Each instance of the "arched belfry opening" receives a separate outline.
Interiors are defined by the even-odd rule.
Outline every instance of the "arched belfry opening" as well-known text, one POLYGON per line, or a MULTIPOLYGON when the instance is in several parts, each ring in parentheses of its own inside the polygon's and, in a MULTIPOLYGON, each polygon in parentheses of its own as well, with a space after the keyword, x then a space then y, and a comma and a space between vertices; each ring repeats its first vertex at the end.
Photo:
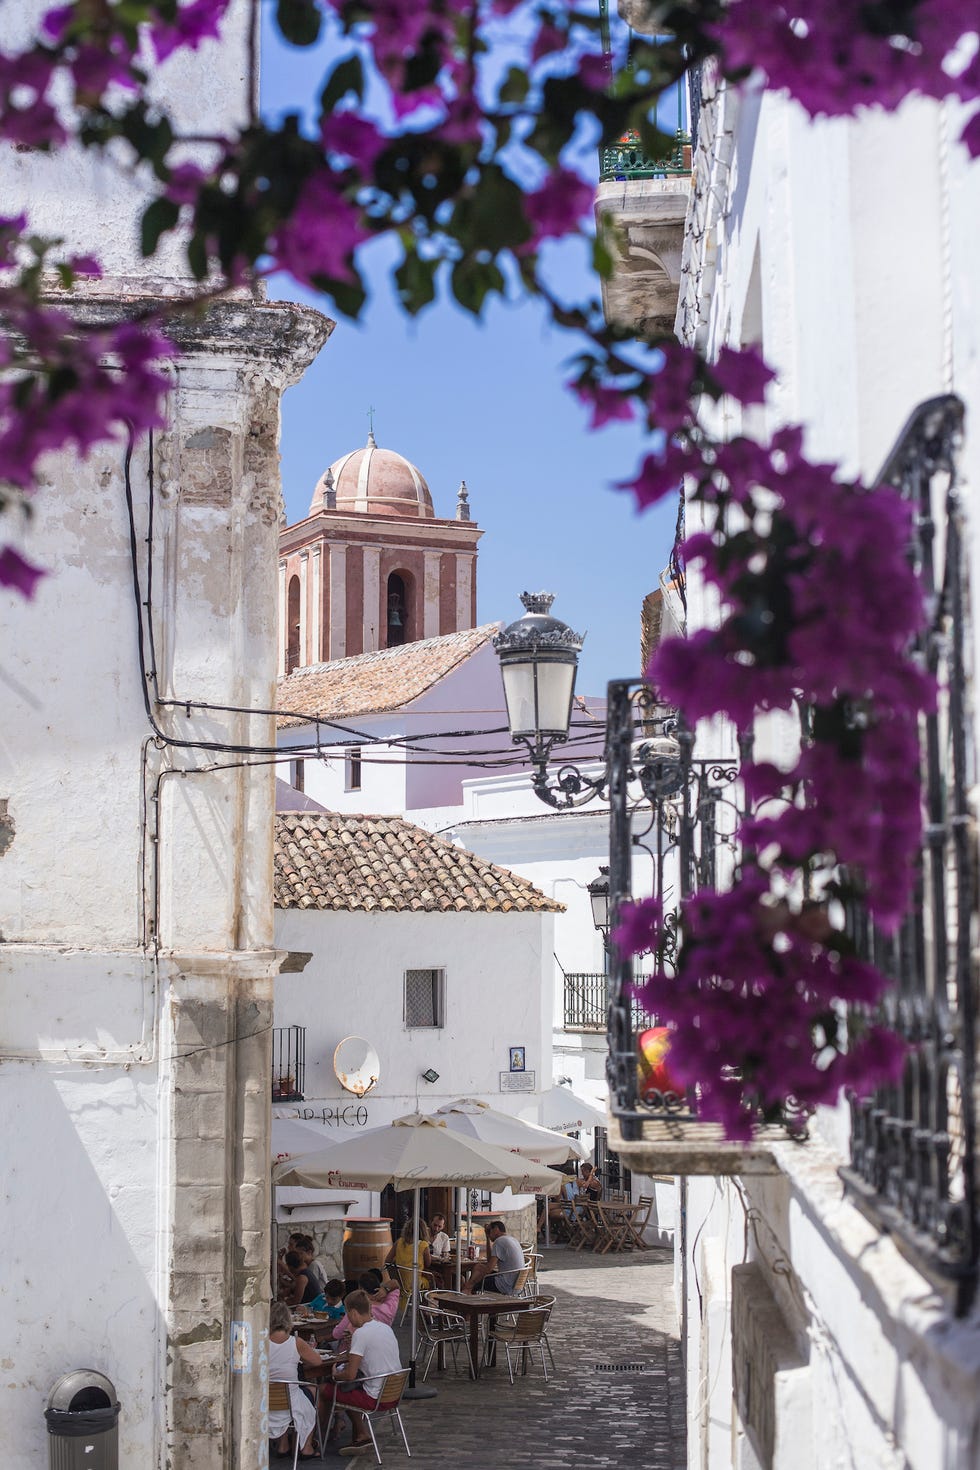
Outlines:
POLYGON ((287 591, 286 622, 285 632, 286 646, 285 668, 288 674, 301 665, 300 646, 301 619, 300 608, 300 578, 294 574, 289 581, 287 591))
POLYGON ((387 579, 386 594, 386 635, 385 646, 390 648, 414 641, 416 637, 414 626, 414 611, 412 593, 412 578, 406 573, 393 572, 387 579))

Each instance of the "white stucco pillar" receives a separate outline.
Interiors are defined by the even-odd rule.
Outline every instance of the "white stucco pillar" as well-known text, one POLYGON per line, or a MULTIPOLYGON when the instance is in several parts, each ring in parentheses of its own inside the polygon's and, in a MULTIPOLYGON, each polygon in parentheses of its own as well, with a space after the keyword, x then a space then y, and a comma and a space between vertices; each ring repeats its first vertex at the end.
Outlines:
POLYGON ((322 567, 321 548, 317 546, 312 549, 311 570, 311 606, 312 610, 310 650, 311 662, 318 665, 322 658, 322 610, 323 606, 322 567))
POLYGON ((379 649, 383 642, 382 631, 379 627, 380 585, 380 548, 364 547, 363 557, 362 652, 372 652, 379 649))
POLYGON ((300 593, 300 599, 299 616, 300 620, 299 635, 299 658, 301 666, 309 663, 308 640, 308 617, 309 597, 308 592, 309 570, 309 554, 307 550, 301 550, 300 555, 299 585, 300 593))
POLYGON ((438 552, 425 552, 424 557, 423 594, 423 638, 439 637, 440 629, 440 572, 442 557, 438 552))
POLYGON ((469 555, 456 555, 456 631, 468 630, 473 626, 472 609, 472 598, 474 558, 469 555))
POLYGON ((331 544, 329 548, 330 588, 330 643, 328 654, 330 660, 343 659, 346 655, 346 544, 331 544))
POLYGON ((278 654, 277 677, 281 677, 286 673, 286 561, 279 561, 278 588, 278 631, 277 638, 278 654))

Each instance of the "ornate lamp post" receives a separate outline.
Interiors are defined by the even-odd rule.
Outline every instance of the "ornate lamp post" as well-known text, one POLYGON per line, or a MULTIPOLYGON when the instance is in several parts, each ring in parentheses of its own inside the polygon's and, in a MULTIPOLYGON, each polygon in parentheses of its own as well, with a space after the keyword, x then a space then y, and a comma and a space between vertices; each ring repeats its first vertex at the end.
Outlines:
POLYGON ((608 940, 610 925, 610 890, 608 865, 599 868, 599 875, 587 885, 595 928, 602 936, 605 944, 608 940))
POLYGON ((640 678, 613 680, 607 686, 606 738, 601 773, 590 779, 570 760, 549 774, 548 763, 553 749, 568 740, 577 661, 584 639, 551 615, 552 594, 522 594, 526 614, 493 640, 500 661, 513 743, 526 745, 533 765, 532 787, 540 800, 556 809, 576 808, 595 798, 609 799, 609 864, 588 887, 594 921, 607 943, 608 1040, 607 1072, 611 1105, 624 1138, 636 1138, 650 1110, 639 1099, 632 995, 634 980, 632 960, 608 944, 608 935, 616 928, 620 906, 631 897, 633 851, 642 847, 653 861, 656 892, 663 898, 664 859, 675 850, 680 896, 714 880, 717 812, 738 772, 735 764, 692 760, 693 735, 658 703, 652 690, 640 678))
POLYGON ((521 593, 525 614, 495 637, 493 645, 499 657, 512 740, 527 746, 534 769, 532 784, 536 795, 545 803, 556 808, 577 806, 604 792, 605 776, 592 781, 570 764, 558 769, 554 785, 549 784, 547 768, 552 748, 568 740, 578 658, 585 638, 551 615, 553 593, 521 593))

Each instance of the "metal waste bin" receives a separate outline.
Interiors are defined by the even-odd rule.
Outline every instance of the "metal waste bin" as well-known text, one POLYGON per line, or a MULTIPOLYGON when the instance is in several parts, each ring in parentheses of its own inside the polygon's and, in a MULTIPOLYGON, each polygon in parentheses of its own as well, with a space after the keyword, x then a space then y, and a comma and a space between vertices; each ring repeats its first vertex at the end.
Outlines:
POLYGON ((50 1470, 118 1470, 118 1419, 120 1407, 112 1381, 96 1370, 80 1369, 64 1375, 55 1384, 49 1394, 45 1416, 48 1432, 50 1470))

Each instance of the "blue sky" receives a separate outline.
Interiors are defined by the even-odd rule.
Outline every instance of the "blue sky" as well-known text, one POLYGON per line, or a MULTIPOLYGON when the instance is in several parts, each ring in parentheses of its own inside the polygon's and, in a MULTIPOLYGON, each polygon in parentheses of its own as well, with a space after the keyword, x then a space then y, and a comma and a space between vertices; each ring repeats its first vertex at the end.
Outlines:
MULTIPOLYGON (((579 632, 587 631, 578 684, 580 692, 602 693, 607 679, 639 673, 639 621, 642 599, 657 583, 672 541, 675 508, 671 503, 637 517, 629 497, 610 488, 611 481, 629 476, 642 451, 642 436, 630 426, 588 432, 585 412, 562 386, 576 339, 548 327, 541 309, 531 301, 492 307, 481 325, 447 302, 439 302, 413 322, 403 315, 386 285, 386 246, 374 247, 371 298, 358 325, 341 318, 329 342, 300 384, 288 391, 283 401, 282 472, 289 521, 306 515, 315 482, 328 463, 365 442, 371 405, 378 444, 396 450, 417 465, 429 484, 437 516, 452 517, 459 480, 467 480, 473 519, 483 528, 478 570, 478 617, 481 622, 520 616, 519 592, 544 588, 557 594, 554 612, 579 632)), ((263 44, 263 108, 270 116, 297 109, 302 99, 316 95, 325 66, 325 50, 297 51, 268 33, 263 44)), ((591 297, 598 290, 578 247, 563 251, 554 268, 565 296, 591 297)), ((318 299, 282 277, 270 281, 270 294, 324 306, 318 299)))

